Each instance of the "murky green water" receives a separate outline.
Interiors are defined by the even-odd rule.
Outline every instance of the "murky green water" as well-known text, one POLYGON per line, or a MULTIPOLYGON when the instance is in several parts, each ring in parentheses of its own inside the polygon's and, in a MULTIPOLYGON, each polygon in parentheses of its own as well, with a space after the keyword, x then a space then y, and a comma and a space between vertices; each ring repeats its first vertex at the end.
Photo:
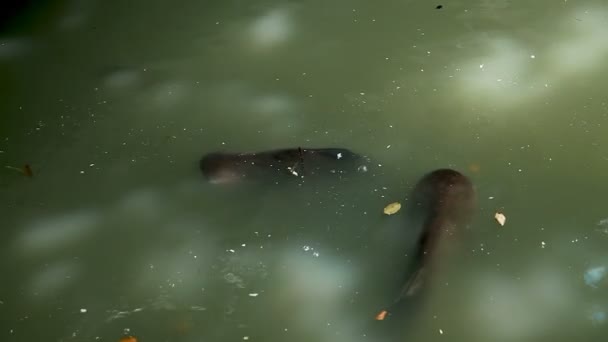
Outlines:
POLYGON ((61 1, 16 22, 0 36, 0 248, 2 279, 0 289, 1 341, 118 341, 123 334, 133 334, 140 341, 376 341, 380 340, 435 341, 590 341, 605 336, 608 286, 604 276, 608 262, 608 217, 606 173, 608 169, 608 66, 608 7, 601 1, 292 1, 180 1, 92 1, 61 1), (478 187, 479 212, 459 248, 446 258, 429 302, 407 324, 393 321, 379 327, 373 323, 374 314, 395 296, 403 276, 401 270, 416 234, 403 225, 402 216, 382 216, 382 207, 396 200, 406 205, 411 186, 425 173, 437 167, 451 167, 467 173, 478 187), (342 146, 371 157, 370 173, 347 182, 309 182, 304 185, 223 187, 205 184, 196 166, 202 154, 217 150, 250 151, 293 146, 342 146), (30 179, 5 166, 19 167, 30 163, 35 177, 30 179), (498 209, 508 217, 502 228, 492 218, 498 209))

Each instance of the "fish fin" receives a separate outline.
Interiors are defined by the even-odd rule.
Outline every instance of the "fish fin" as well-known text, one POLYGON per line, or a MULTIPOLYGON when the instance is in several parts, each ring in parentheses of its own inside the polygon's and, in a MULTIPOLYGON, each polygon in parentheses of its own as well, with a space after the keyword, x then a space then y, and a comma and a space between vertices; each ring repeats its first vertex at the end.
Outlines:
POLYGON ((410 297, 414 295, 418 292, 420 288, 422 288, 424 284, 424 280, 426 273, 425 267, 421 267, 414 272, 406 283, 402 289, 400 294, 394 303, 398 302, 405 297, 410 297))
POLYGON ((420 268, 413 274, 406 291, 405 295, 407 296, 411 296, 417 293, 417 292, 424 284, 424 280, 426 273, 426 272, 425 268, 420 268))

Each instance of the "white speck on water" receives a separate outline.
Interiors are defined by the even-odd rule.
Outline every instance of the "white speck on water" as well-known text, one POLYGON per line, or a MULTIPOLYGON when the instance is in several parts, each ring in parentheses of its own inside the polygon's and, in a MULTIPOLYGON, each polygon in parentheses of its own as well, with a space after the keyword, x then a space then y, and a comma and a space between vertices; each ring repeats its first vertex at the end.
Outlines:
POLYGON ((246 247, 246 244, 244 243, 240 245, 243 247, 246 247))
POLYGON ((541 241, 541 248, 545 248, 546 245, 544 241, 541 241))
POLYGON ((337 153, 337 159, 341 159, 342 157, 342 153, 337 153))
POLYGON ((252 297, 256 297, 260 294, 256 293, 249 293, 249 296, 252 297))
POLYGON ((360 95, 364 96, 366 94, 364 92, 360 92, 360 95))
POLYGON ((388 149, 392 146, 390 144, 385 147, 388 149))
POLYGON ((443 334, 443 330, 441 329, 439 329, 439 333, 442 335, 443 334))
POLYGON ((233 249, 228 249, 227 251, 231 253, 235 253, 235 250, 233 249))
POLYGON ((308 251, 314 249, 310 247, 311 246, 306 245, 301 248, 305 251, 308 251))
POLYGON ((81 169, 80 174, 84 174, 85 172, 86 171, 82 170, 81 169))
POLYGON ((535 59, 535 55, 530 55, 531 60, 532 59, 535 59))
POLYGON ((243 336, 243 340, 249 340, 249 336, 243 336))
POLYGON ((313 252, 313 256, 315 257, 319 257, 319 252, 315 252, 317 251, 313 252))
POLYGON ((494 196, 489 196, 488 199, 490 199, 490 200, 494 199, 494 196))

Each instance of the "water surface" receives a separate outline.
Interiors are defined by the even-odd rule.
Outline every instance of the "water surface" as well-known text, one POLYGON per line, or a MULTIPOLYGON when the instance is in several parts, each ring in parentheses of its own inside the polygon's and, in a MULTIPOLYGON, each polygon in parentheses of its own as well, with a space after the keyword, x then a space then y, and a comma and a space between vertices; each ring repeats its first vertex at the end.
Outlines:
POLYGON ((402 215, 382 216, 382 207, 397 200, 407 207, 409 190, 424 173, 439 167, 452 167, 469 175, 478 188, 479 210, 459 249, 446 259, 427 305, 411 318, 416 324, 390 324, 379 334, 388 340, 443 341, 553 341, 590 340, 605 335, 607 236, 608 106, 607 102, 608 9, 602 1, 359 1, 183 1, 178 5, 165 1, 54 1, 14 19, 0 36, 0 184, 1 236, 0 337, 3 341, 116 341, 124 334, 133 334, 141 341, 375 341, 379 333, 372 325, 375 313, 393 298, 417 232, 404 224, 402 215), (206 184, 197 169, 198 159, 206 152, 262 150, 296 146, 349 148, 371 158, 368 174, 345 182, 305 182, 301 185, 219 187, 206 184), (35 177, 30 179, 5 166, 19 167, 30 163, 35 177), (501 228, 492 218, 497 209, 505 213, 508 222, 501 228))

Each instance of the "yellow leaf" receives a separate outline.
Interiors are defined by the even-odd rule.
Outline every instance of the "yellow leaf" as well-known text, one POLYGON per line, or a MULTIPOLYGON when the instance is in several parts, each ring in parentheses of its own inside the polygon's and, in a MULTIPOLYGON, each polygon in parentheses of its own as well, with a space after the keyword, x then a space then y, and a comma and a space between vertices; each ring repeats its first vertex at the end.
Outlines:
POLYGON ((498 223, 503 227, 506 221, 506 216, 500 212, 496 212, 494 217, 498 223))
POLYGON ((383 212, 387 215, 391 215, 397 213, 401 208, 401 204, 398 202, 394 202, 390 204, 389 204, 384 208, 383 212))

